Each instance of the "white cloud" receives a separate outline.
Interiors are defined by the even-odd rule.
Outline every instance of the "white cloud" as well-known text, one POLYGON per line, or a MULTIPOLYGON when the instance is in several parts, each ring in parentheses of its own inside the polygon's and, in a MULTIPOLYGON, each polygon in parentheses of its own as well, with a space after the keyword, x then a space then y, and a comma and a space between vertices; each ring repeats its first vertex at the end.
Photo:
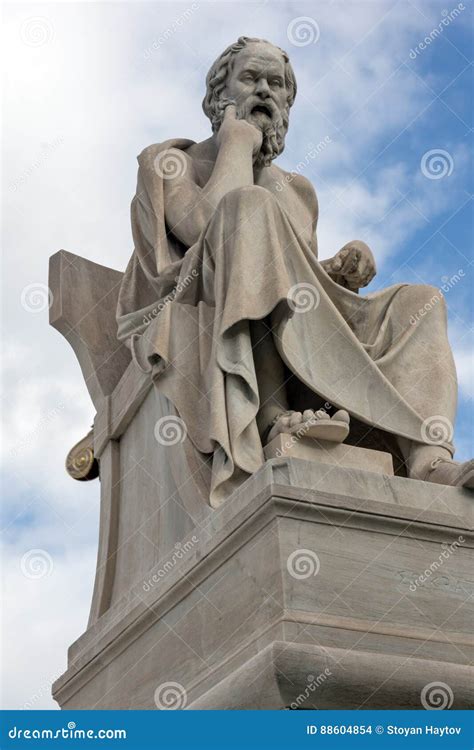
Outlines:
POLYGON ((92 544, 80 550, 71 545, 72 549, 60 554, 53 551, 50 555, 47 545, 40 547, 30 533, 26 539, 21 538, 13 545, 9 545, 4 551, 4 576, 2 632, 3 654, 2 709, 50 709, 58 707, 51 697, 51 684, 66 668, 67 647, 85 630, 91 598, 96 558, 96 547, 92 544), (21 561, 26 552, 39 548, 49 552, 52 563, 51 573, 41 578, 29 578, 21 571, 21 561))

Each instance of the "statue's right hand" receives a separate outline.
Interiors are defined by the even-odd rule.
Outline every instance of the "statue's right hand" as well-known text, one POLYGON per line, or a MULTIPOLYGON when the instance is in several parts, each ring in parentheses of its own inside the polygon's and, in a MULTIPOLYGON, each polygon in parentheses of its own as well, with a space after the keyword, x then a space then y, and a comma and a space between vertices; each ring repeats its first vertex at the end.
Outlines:
POLYGON ((228 104, 225 109, 223 120, 217 134, 217 142, 219 150, 224 143, 230 143, 238 144, 251 149, 253 157, 256 157, 260 150, 262 144, 263 134, 259 129, 244 119, 237 118, 236 107, 234 104, 228 104))

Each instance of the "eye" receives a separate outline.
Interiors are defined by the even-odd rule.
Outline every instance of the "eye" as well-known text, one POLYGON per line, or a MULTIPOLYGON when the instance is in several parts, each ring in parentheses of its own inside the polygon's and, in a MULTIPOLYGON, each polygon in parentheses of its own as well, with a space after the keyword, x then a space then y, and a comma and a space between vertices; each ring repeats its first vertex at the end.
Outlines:
POLYGON ((270 84, 273 87, 282 87, 283 85, 283 83, 282 79, 278 78, 274 78, 276 79, 271 79, 270 84))

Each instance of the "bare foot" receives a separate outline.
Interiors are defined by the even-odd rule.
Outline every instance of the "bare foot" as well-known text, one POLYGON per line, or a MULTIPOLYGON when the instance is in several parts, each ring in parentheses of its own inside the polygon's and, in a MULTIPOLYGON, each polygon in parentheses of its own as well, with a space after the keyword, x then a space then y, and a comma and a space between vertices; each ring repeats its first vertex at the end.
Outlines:
POLYGON ((464 487, 474 489, 474 460, 470 460, 463 463, 447 459, 437 458, 431 462, 430 469, 425 477, 425 481, 444 485, 464 487))
POLYGON ((295 435, 298 437, 308 437, 335 442, 342 442, 348 436, 350 419, 348 412, 344 410, 340 410, 335 413, 332 418, 323 410, 316 411, 308 409, 302 412, 294 411, 288 411, 281 414, 274 423, 268 435, 267 442, 271 441, 280 433, 295 435))

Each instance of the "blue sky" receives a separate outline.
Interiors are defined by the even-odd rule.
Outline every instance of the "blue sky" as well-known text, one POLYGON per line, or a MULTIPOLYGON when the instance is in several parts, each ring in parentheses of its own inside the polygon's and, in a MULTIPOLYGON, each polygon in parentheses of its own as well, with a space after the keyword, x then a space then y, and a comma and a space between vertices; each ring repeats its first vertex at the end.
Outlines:
POLYGON ((3 616, 3 707, 56 707, 49 695, 51 680, 66 667, 66 647, 85 630, 93 583, 98 527, 98 485, 73 482, 64 472, 65 452, 89 429, 94 413, 71 349, 48 324, 47 309, 32 311, 25 289, 47 284, 48 257, 61 247, 117 269, 124 269, 132 248, 128 212, 136 181, 136 155, 148 144, 179 136, 200 140, 209 134, 209 125, 201 110, 205 74, 216 56, 240 34, 267 38, 289 51, 300 88, 291 116, 287 147, 278 163, 290 171, 305 161, 303 172, 315 185, 320 203, 319 241, 321 257, 329 257, 350 239, 363 239, 372 247, 380 270, 370 290, 401 281, 438 285, 462 269, 462 276, 446 295, 449 311, 449 329, 460 380, 460 403, 455 435, 460 459, 473 453, 468 433, 472 419, 472 164, 470 158, 472 135, 472 7, 470 3, 406 1, 394 2, 194 2, 178 3, 14 3, 5 9, 6 57, 11 72, 4 82, 5 124, 3 145, 4 215, 4 421, 5 425, 3 531, 5 596, 9 611, 3 616), (48 574, 39 578, 26 577, 20 563, 32 548, 47 551, 48 574), (442 150, 446 174, 434 180, 420 166, 427 152, 442 150), (303 18, 314 38, 309 43, 288 33, 293 21, 303 18), (440 23, 442 29, 423 50, 418 46, 440 23), (316 157, 307 156, 324 141, 316 157))

